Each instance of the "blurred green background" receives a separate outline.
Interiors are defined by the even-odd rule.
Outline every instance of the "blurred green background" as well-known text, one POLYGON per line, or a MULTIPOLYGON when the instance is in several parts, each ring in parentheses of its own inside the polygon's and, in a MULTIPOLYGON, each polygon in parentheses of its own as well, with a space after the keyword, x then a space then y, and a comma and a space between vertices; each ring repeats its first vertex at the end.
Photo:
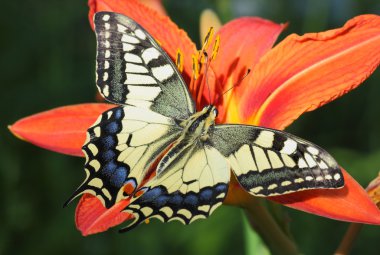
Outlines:
MULTIPOLYGON (((86 1, 71 0, 61 1, 23 0, 25 1, 3 1, 0 19, 1 39, 1 68, 0 82, 2 89, 1 97, 0 156, 0 254, 185 254, 245 254, 247 245, 252 240, 247 237, 241 209, 224 206, 216 211, 212 217, 185 227, 176 223, 164 224, 154 221, 125 234, 119 234, 114 230, 84 238, 75 228, 74 221, 75 202, 64 210, 62 204, 84 177, 83 159, 58 154, 38 148, 13 137, 7 129, 8 125, 25 116, 59 106, 94 101, 95 89, 94 75, 95 61, 95 37, 88 24, 86 1)), ((380 169, 380 73, 378 69, 364 84, 354 91, 318 110, 304 115, 287 130, 318 144, 333 154, 340 163, 365 187, 380 169)), ((380 1, 329 0, 317 1, 244 0, 198 1, 173 1, 164 1, 167 12, 177 24, 188 32, 195 42, 199 42, 199 13, 207 7, 216 11, 224 23, 236 17, 247 15, 263 17, 279 23, 289 21, 290 25, 279 39, 293 32, 300 33, 321 31, 341 26, 353 16, 365 13, 380 13, 380 1)), ((327 219, 286 208, 291 220, 291 231, 302 252, 306 254, 332 254, 349 224, 327 219)), ((353 254, 379 254, 380 227, 365 226, 353 248, 353 254)))

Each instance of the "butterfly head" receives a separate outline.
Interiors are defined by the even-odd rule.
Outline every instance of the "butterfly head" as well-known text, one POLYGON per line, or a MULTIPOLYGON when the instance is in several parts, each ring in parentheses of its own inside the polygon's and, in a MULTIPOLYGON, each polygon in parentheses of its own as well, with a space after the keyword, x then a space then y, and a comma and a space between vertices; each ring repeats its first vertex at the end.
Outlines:
POLYGON ((204 120, 206 129, 208 130, 209 127, 215 124, 215 121, 218 115, 218 111, 216 107, 213 105, 206 105, 200 112, 203 117, 199 118, 204 120))
POLYGON ((218 111, 214 105, 209 105, 205 106, 201 112, 203 112, 208 115, 211 119, 215 120, 218 115, 218 111))

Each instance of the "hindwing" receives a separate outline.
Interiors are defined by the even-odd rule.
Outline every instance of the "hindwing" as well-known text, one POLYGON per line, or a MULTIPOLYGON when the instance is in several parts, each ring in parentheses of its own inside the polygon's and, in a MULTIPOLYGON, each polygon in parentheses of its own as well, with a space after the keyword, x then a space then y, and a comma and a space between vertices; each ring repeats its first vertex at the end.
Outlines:
POLYGON ((135 218, 132 223, 122 230, 127 231, 150 218, 157 218, 164 222, 175 220, 188 224, 198 219, 203 219, 209 216, 217 207, 221 205, 227 193, 230 176, 229 166, 223 156, 214 148, 207 144, 201 142, 197 142, 183 151, 179 154, 175 155, 175 159, 162 174, 157 176, 141 189, 144 194, 132 201, 125 211, 133 214, 135 218))
POLYGON ((97 72, 96 84, 101 94, 108 100, 116 104, 129 105, 150 109, 163 115, 183 120, 188 118, 195 111, 195 106, 186 85, 176 67, 168 56, 151 36, 139 25, 131 19, 121 14, 110 12, 97 12, 94 17, 95 30, 97 38, 97 72))
POLYGON ((87 141, 83 147, 83 151, 86 157, 85 169, 86 173, 86 178, 82 185, 76 190, 66 204, 79 195, 83 193, 89 193, 98 197, 103 203, 108 208, 120 200, 133 194, 147 173, 148 168, 157 158, 178 136, 181 130, 172 119, 146 109, 128 106, 126 107, 117 107, 107 111, 101 115, 93 126, 88 129, 87 136, 87 141))
POLYGON ((212 140, 213 144, 224 156, 229 162, 233 171, 242 187, 254 195, 259 196, 267 196, 278 195, 308 189, 333 188, 338 188, 343 187, 344 183, 343 177, 340 168, 334 159, 324 150, 318 146, 295 136, 281 131, 252 126, 236 125, 220 125, 215 127, 212 140))

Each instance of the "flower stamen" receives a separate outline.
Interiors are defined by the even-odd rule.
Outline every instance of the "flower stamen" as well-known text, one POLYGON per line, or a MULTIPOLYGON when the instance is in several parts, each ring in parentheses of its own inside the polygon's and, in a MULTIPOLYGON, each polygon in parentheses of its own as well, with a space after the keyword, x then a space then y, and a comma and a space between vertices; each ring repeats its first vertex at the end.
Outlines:
POLYGON ((216 57, 219 51, 220 43, 220 37, 221 36, 217 35, 214 43, 211 57, 211 60, 214 60, 216 57))
POLYGON ((183 71, 183 64, 184 66, 183 61, 184 63, 183 59, 183 55, 184 55, 182 51, 180 51, 182 50, 178 48, 177 50, 176 57, 176 62, 175 62, 178 69, 181 74, 183 71))
POLYGON ((201 68, 200 64, 201 64, 199 60, 199 54, 197 51, 197 53, 192 55, 192 62, 193 76, 194 80, 197 80, 199 76, 200 72, 200 68, 201 68))
POLYGON ((203 41, 202 48, 196 52, 192 56, 192 78, 189 85, 189 88, 195 96, 196 102, 201 102, 203 97, 204 87, 207 86, 209 96, 208 100, 210 104, 211 101, 211 93, 210 86, 208 83, 208 68, 210 67, 211 63, 216 57, 218 53, 220 44, 220 37, 218 34, 214 39, 214 28, 210 27, 203 41), (212 41, 213 43, 212 48, 211 45, 212 41))
POLYGON ((209 45, 213 38, 214 32, 214 28, 212 27, 210 27, 207 34, 206 35, 204 39, 203 44, 201 50, 202 52, 206 50, 209 46, 209 45))

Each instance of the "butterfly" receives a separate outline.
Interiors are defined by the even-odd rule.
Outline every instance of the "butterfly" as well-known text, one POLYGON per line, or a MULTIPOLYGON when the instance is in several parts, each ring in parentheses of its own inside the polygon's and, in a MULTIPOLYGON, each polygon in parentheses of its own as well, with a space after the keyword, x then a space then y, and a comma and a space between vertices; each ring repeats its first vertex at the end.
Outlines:
POLYGON ((102 96, 110 102, 119 105, 103 113, 88 130, 87 139, 82 149, 86 157, 85 167, 86 179, 65 204, 67 204, 80 194, 89 193, 99 198, 107 209, 121 200, 130 198, 130 204, 123 210, 133 214, 134 220, 123 230, 129 230, 150 218, 157 218, 164 222, 175 220, 188 224, 198 219, 207 218, 223 201, 227 194, 231 171, 243 189, 255 196, 272 196, 310 189, 340 188, 344 186, 344 179, 337 162, 323 149, 312 143, 285 132, 256 126, 231 124, 216 125, 215 120, 218 114, 216 107, 208 104, 200 111, 196 112, 195 104, 181 75, 169 57, 147 31, 131 19, 121 14, 110 12, 97 12, 94 17, 97 46, 96 84, 102 96), (153 178, 144 183, 153 165, 155 173, 153 178))

